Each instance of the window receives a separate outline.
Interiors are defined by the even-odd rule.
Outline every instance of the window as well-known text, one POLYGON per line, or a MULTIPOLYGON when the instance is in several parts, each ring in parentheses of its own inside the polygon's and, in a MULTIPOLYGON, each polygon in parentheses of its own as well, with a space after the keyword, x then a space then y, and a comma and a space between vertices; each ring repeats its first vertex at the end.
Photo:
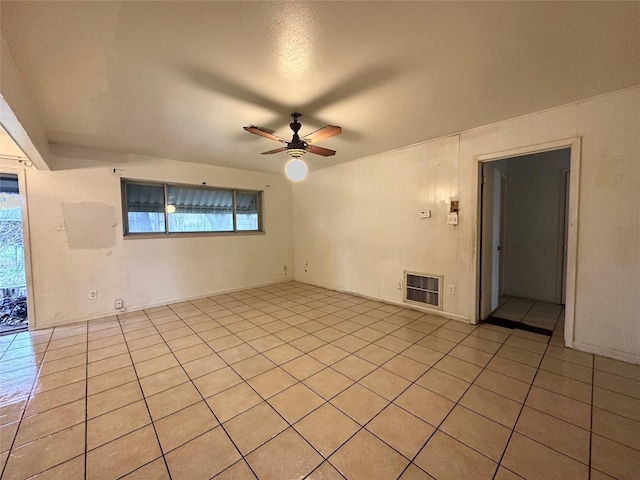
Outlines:
POLYGON ((216 233, 261 232, 261 192, 168 184, 122 180, 124 235, 145 234, 216 233))
POLYGON ((126 183, 125 193, 127 200, 127 222, 128 224, 127 233, 156 233, 165 231, 165 214, 164 187, 161 185, 154 185, 126 183))

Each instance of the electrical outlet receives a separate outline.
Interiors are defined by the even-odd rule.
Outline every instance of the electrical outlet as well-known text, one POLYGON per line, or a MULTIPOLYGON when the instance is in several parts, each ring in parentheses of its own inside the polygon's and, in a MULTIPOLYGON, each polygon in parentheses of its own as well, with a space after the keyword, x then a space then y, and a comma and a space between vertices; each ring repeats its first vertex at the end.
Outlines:
POLYGON ((287 268, 286 264, 283 268, 284 272, 284 276, 287 276, 287 268))
POLYGON ((115 302, 115 309, 117 309, 118 310, 123 308, 123 300, 121 299, 116 299, 115 302))
POLYGON ((88 296, 90 300, 96 300, 97 298, 97 290, 89 290, 88 292, 88 296))
POLYGON ((455 293, 455 285, 450 284, 448 285, 447 286, 447 293, 451 295, 454 295, 455 293))
POLYGON ((402 290, 403 286, 403 281, 398 281, 397 284, 397 288, 398 290, 402 290))

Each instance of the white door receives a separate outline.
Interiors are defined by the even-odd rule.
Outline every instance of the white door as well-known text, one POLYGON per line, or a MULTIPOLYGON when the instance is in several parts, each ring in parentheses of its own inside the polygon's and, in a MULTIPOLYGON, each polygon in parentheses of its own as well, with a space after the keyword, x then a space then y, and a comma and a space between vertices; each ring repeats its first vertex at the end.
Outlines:
POLYGON ((482 204, 481 273, 480 319, 484 320, 498 307, 500 279, 501 235, 501 209, 502 197, 501 193, 502 185, 500 172, 488 163, 484 163, 483 168, 482 204))
POLYGON ((500 220, 499 218, 500 227, 498 251, 499 259, 499 283, 498 296, 504 296, 505 258, 506 229, 505 218, 506 220, 506 203, 507 181, 507 176, 501 173, 500 178, 500 220))
POLYGON ((563 233, 563 249, 562 247, 563 256, 562 260, 563 264, 562 273, 562 281, 561 302, 564 306, 566 303, 566 293, 567 271, 568 247, 569 216, 569 197, 570 175, 570 171, 566 171, 564 181, 564 199, 563 212, 564 216, 563 221, 564 228, 563 233))

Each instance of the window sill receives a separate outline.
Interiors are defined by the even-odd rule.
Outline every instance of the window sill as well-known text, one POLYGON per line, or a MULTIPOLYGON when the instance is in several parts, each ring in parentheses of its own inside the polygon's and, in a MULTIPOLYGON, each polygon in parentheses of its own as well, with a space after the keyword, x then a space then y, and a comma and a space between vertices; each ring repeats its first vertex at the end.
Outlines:
POLYGON ((165 233, 133 233, 123 236, 123 240, 136 239, 150 239, 173 238, 184 238, 213 237, 246 236, 265 235, 265 231, 241 231, 237 232, 201 232, 165 233))

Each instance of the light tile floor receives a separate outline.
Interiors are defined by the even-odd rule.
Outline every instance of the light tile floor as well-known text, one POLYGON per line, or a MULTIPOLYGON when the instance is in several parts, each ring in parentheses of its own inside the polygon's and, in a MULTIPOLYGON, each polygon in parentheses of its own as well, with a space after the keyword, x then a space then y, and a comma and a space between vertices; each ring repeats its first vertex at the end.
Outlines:
POLYGON ((513 321, 520 322, 524 324, 548 330, 554 330, 557 322, 564 320, 564 305, 554 304, 537 301, 504 296, 499 298, 499 308, 492 313, 492 316, 513 321))
POLYGON ((2 384, 0 403, 0 466, 3 479, 176 479, 360 479, 609 479, 637 479, 640 475, 640 367, 563 348, 559 329, 552 338, 488 325, 477 327, 374 301, 292 282, 166 306, 54 329, 0 337, 2 384))

